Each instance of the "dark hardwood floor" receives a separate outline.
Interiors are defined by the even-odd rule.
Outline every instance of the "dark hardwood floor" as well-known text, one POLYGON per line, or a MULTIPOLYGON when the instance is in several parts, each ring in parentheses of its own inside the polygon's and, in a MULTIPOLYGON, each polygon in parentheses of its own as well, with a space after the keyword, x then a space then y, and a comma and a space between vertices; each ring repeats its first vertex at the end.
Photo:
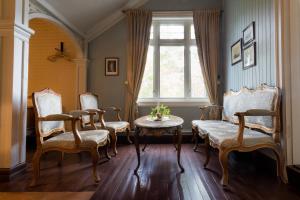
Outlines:
MULTIPOLYGON (((28 187, 31 177, 32 170, 30 162, 28 164, 28 170, 8 183, 0 183, 0 191, 5 191, 22 192, 26 191, 51 192, 66 192, 95 191, 93 198, 102 200, 111 199, 150 199, 154 200, 159 199, 214 199, 218 200, 225 199, 255 199, 259 200, 274 199, 300 199, 300 191, 296 188, 290 185, 282 184, 277 178, 275 174, 275 170, 269 167, 264 167, 264 160, 252 154, 239 154, 231 156, 230 163, 230 173, 229 186, 224 188, 219 184, 221 173, 217 152, 213 151, 210 163, 207 170, 203 169, 204 155, 203 150, 200 146, 199 152, 192 151, 192 144, 184 144, 182 148, 182 163, 185 169, 185 173, 180 173, 177 164, 175 149, 172 144, 152 144, 147 147, 146 151, 141 153, 141 165, 137 176, 132 173, 137 163, 135 149, 133 145, 123 145, 118 147, 119 154, 108 162, 104 157, 101 161, 98 168, 101 178, 100 184, 94 184, 91 171, 90 155, 84 153, 80 156, 76 154, 72 154, 66 155, 62 167, 57 167, 58 153, 50 153, 44 156, 41 165, 41 176, 37 186, 33 188, 28 187)), ((28 160, 31 161, 32 153, 28 153, 28 160)))

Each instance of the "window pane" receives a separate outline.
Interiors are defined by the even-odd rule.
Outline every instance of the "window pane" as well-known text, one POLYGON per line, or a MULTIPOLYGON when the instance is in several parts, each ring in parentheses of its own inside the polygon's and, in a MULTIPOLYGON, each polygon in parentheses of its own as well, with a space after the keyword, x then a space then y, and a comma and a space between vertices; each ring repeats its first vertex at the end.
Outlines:
POLYGON ((153 46, 149 46, 148 50, 147 59, 145 67, 145 69, 141 86, 139 94, 139 98, 152 98, 153 96, 153 53, 154 49, 153 46))
POLYGON ((160 39, 184 39, 184 26, 182 25, 160 25, 160 39))
POLYGON ((178 97, 180 98, 184 97, 184 46, 161 46, 160 49, 160 97, 165 98, 174 98, 178 97))
POLYGON ((195 34, 194 25, 191 25, 191 32, 190 30, 191 36, 190 35, 191 39, 195 39, 195 34))
POLYGON ((150 39, 153 39, 153 26, 151 26, 150 33, 150 39))
POLYGON ((193 46, 190 48, 191 58, 191 97, 196 98, 206 97, 206 91, 200 65, 199 60, 197 49, 197 47, 193 46))

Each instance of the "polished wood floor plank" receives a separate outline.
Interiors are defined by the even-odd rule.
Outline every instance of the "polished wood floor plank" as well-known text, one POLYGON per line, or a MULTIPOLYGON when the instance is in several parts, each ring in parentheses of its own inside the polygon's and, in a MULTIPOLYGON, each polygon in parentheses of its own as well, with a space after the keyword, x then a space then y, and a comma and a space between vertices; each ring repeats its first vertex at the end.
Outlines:
POLYGON ((176 150, 172 144, 151 144, 147 147, 145 152, 141 152, 141 164, 137 177, 133 172, 137 163, 137 158, 134 145, 119 145, 118 150, 119 154, 108 161, 102 156, 98 168, 101 179, 99 184, 95 184, 92 177, 92 171, 91 158, 88 153, 66 155, 61 167, 56 166, 59 154, 55 153, 49 153, 42 158, 41 167, 41 176, 36 187, 32 188, 28 187, 29 183, 31 179, 32 167, 30 163, 32 157, 32 153, 28 153, 28 168, 26 172, 7 183, 0 183, 0 191, 10 192, 81 192, 90 191, 95 192, 92 199, 115 200, 129 200, 133 199, 140 200, 168 199, 173 200, 187 199, 206 200, 210 199, 215 200, 235 200, 244 199, 249 200, 256 199, 260 200, 267 199, 287 199, 300 200, 300 191, 296 188, 290 185, 282 184, 276 177, 275 170, 271 170, 262 168, 263 163, 251 154, 242 154, 240 157, 230 156, 229 172, 230 176, 228 187, 224 188, 220 185, 221 171, 217 151, 211 151, 211 160, 207 169, 203 169, 203 163, 205 158, 203 146, 199 148, 199 152, 192 151, 192 144, 184 144, 182 147, 181 162, 186 171, 182 174, 177 164, 176 150))

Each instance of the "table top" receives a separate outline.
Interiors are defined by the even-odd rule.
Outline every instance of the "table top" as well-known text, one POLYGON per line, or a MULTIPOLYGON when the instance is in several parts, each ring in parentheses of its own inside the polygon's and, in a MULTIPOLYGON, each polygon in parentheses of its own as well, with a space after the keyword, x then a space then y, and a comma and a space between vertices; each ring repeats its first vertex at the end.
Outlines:
POLYGON ((163 120, 161 121, 156 121, 148 115, 149 116, 144 116, 135 120, 134 123, 137 127, 148 128, 170 128, 180 126, 184 123, 184 120, 182 118, 175 116, 171 115, 167 118, 163 118, 163 120))

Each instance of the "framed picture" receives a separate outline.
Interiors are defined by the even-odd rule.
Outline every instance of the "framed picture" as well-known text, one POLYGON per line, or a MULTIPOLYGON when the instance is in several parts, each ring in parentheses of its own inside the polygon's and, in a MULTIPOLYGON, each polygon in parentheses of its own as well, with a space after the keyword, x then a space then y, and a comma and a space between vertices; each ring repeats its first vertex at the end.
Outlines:
POLYGON ((106 58, 105 59, 105 76, 118 76, 119 74, 119 58, 113 57, 108 57, 106 58))
POLYGON ((256 44, 255 42, 245 48, 243 51, 243 69, 247 69, 256 65, 256 44))
POLYGON ((242 60, 242 43, 241 41, 243 40, 239 39, 238 41, 234 43, 231 47, 231 61, 232 65, 234 65, 242 60))
POLYGON ((243 44, 244 46, 248 44, 254 40, 255 38, 255 23, 254 21, 246 27, 243 31, 243 44))

